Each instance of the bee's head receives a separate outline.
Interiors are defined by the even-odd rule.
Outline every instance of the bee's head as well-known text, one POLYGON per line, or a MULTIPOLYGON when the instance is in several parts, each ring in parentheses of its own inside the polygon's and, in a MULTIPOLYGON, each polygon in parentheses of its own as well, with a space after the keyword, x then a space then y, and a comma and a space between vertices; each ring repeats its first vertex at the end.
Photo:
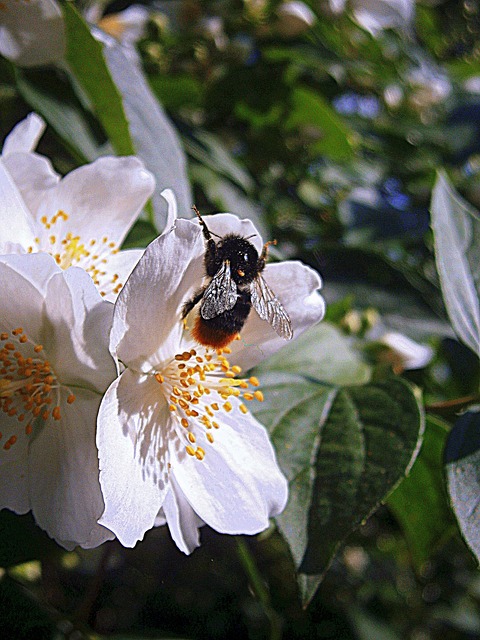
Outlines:
POLYGON ((221 239, 218 245, 218 254, 222 261, 229 260, 232 277, 237 284, 248 284, 254 279, 258 272, 258 261, 259 255, 254 245, 245 238, 234 234, 230 234, 221 239))

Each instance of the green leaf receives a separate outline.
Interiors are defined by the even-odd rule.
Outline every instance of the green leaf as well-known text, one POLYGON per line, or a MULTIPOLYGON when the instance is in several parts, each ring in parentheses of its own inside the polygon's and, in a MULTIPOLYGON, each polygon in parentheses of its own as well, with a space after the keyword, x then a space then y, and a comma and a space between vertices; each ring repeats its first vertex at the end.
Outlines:
POLYGON ((224 176, 243 189, 246 193, 251 192, 254 186, 254 182, 252 178, 248 173, 235 159, 231 154, 226 146, 222 142, 220 138, 209 132, 201 130, 197 130, 187 137, 184 142, 187 152, 202 165, 212 170, 216 173, 224 176))
POLYGON ((320 384, 295 375, 276 372, 267 373, 261 372, 262 389, 266 399, 256 413, 256 417, 269 428, 280 465, 289 482, 289 500, 286 509, 277 519, 280 530, 288 543, 296 565, 300 565, 308 543, 308 513, 312 499, 313 485, 315 477, 312 461, 316 458, 322 425, 336 391, 329 386, 320 384))
POLYGON ((480 412, 472 410, 461 415, 456 422, 449 436, 445 453, 447 483, 450 500, 462 534, 465 540, 479 563, 480 561, 480 419, 480 412))
POLYGON ((388 495, 406 473, 416 456, 423 432, 423 416, 420 404, 410 385, 400 378, 393 378, 383 381, 339 389, 323 426, 315 467, 316 474, 312 504, 310 508, 308 534, 309 543, 300 570, 308 574, 323 574, 328 567, 335 553, 348 534, 370 515, 388 495))
POLYGON ((328 323, 321 323, 282 349, 281 353, 254 370, 262 385, 265 401, 253 407, 256 417, 268 428, 282 469, 289 481, 289 500, 285 510, 277 519, 279 528, 290 547, 296 566, 300 568, 299 584, 305 601, 311 598, 336 551, 347 535, 377 507, 404 476, 417 452, 423 429, 423 415, 417 398, 409 384, 398 377, 364 384, 370 371, 349 339, 328 323))
POLYGON ((152 197, 153 207, 153 222, 159 231, 163 230, 167 217, 167 203, 160 194, 164 188, 172 188, 176 197, 180 215, 187 216, 193 203, 186 170, 186 158, 176 131, 153 94, 139 66, 125 54, 125 48, 115 40, 97 30, 96 34, 101 42, 92 35, 88 27, 71 3, 66 3, 64 8, 67 31, 67 59, 75 79, 87 96, 113 147, 119 155, 137 154, 156 178, 156 190, 152 197))
POLYGON ((219 172, 215 171, 204 165, 194 163, 191 167, 191 174, 193 183, 200 184, 209 199, 219 211, 231 212, 241 218, 247 218, 252 221, 257 229, 264 238, 268 237, 264 221, 262 218, 262 208, 245 195, 244 191, 240 189, 228 179, 222 176, 219 172))
POLYGON ((268 359, 259 369, 263 379, 263 372, 289 371, 318 381, 337 385, 356 384, 368 381, 370 374, 370 368, 362 359, 360 353, 355 350, 353 341, 327 322, 322 322, 314 327, 292 342, 287 344, 276 354, 268 359))
POLYGON ((100 145, 91 115, 86 112, 68 84, 62 81, 58 74, 45 69, 28 71, 17 69, 16 73, 17 87, 21 95, 36 112, 40 113, 82 163, 92 161, 104 154, 112 151, 109 143, 100 145))
POLYGON ((403 531, 415 565, 418 569, 428 559, 435 550, 454 530, 452 514, 448 504, 443 472, 443 453, 449 430, 448 425, 436 417, 428 415, 422 448, 409 474, 388 498, 387 504, 393 512, 403 531))
POLYGON ((478 355, 480 351, 480 311, 478 293, 480 282, 480 219, 478 213, 456 193, 443 172, 439 172, 432 194, 431 209, 431 220, 434 236, 436 262, 443 296, 451 323, 458 337, 478 355))
POLYGON ((72 72, 88 98, 112 145, 119 155, 130 155, 136 153, 130 134, 128 122, 125 113, 120 93, 112 79, 103 54, 103 47, 92 35, 89 28, 72 3, 67 1, 63 6, 67 38, 67 47, 66 58, 72 72))
POLYGON ((345 124, 328 103, 317 93, 308 88, 296 87, 292 94, 292 110, 285 124, 286 130, 296 130, 304 128, 317 130, 319 139, 309 145, 310 151, 315 154, 324 155, 335 161, 347 160, 352 158, 355 144, 355 135, 345 124))

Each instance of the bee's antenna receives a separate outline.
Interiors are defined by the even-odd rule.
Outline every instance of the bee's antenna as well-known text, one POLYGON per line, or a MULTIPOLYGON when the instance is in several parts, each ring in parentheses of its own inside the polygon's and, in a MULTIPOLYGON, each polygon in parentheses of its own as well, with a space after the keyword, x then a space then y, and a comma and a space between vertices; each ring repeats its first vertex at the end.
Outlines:
POLYGON ((213 232, 211 232, 208 228, 195 204, 194 206, 193 204, 192 209, 198 217, 200 225, 201 225, 203 233, 204 236, 207 241, 210 240, 212 235, 218 238, 222 238, 213 232))

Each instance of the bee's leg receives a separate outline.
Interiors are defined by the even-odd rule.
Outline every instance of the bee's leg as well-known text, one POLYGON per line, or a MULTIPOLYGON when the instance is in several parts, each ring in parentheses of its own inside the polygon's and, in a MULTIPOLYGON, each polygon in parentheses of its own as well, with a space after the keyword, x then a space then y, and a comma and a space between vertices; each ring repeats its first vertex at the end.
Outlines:
POLYGON ((271 240, 273 241, 269 241, 264 244, 262 252, 258 259, 257 266, 258 271, 262 271, 265 266, 266 261, 268 256, 268 247, 273 244, 273 245, 277 245, 277 240, 271 240))
POLYGON ((199 303, 203 296, 205 289, 204 287, 195 293, 194 297, 190 300, 184 303, 182 310, 182 316, 181 314, 182 319, 185 319, 192 309, 199 303))

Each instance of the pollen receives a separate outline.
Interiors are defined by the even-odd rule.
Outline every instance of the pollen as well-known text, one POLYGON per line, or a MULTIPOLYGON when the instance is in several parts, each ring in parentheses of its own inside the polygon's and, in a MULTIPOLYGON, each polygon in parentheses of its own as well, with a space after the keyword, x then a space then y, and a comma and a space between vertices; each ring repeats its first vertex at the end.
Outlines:
POLYGON ((230 363, 226 356, 233 352, 230 347, 212 349, 208 347, 199 346, 195 349, 186 350, 176 354, 168 364, 159 371, 153 372, 153 377, 158 383, 158 390, 164 397, 170 412, 171 423, 186 455, 200 461, 204 460, 210 446, 215 446, 212 430, 220 430, 228 414, 235 420, 235 414, 240 420, 250 412, 244 401, 263 400, 263 393, 258 389, 249 389, 260 385, 257 378, 244 379, 236 377, 242 372, 241 367, 230 363))
MULTIPOLYGON (((7 424, 11 425, 20 424, 26 422, 26 426, 22 426, 20 431, 28 436, 32 434, 35 427, 52 420, 57 421, 61 419, 60 399, 60 385, 55 376, 50 363, 45 357, 45 353, 43 345, 36 343, 29 338, 22 327, 17 327, 8 332, 0 332, 0 410, 9 417, 15 419, 7 424)), ((18 442, 18 435, 15 433, 6 437, 3 444, 3 450, 8 451, 18 442)), ((68 404, 72 404, 75 400, 74 394, 70 393, 66 400, 68 404)), ((0 435, 0 441, 4 437, 0 435)))
POLYGON ((110 241, 108 237, 104 237, 100 240, 96 239, 86 239, 72 230, 69 214, 62 210, 58 210, 52 216, 44 215, 39 220, 41 227, 39 235, 35 239, 33 245, 27 248, 28 253, 44 252, 52 255, 57 263, 63 270, 73 266, 78 266, 84 269, 91 277, 102 296, 118 294, 123 286, 117 273, 112 273, 108 268, 108 264, 112 256, 118 253, 119 249, 115 242, 110 241))

